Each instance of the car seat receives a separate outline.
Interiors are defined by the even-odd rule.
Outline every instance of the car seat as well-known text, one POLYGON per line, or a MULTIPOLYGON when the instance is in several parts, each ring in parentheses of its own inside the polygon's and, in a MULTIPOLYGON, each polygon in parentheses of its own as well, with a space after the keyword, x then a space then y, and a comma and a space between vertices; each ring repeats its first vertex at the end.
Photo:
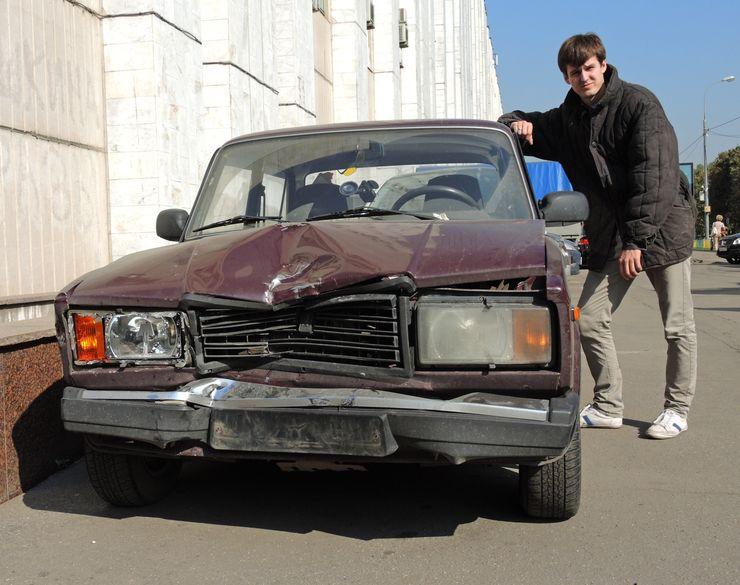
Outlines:
POLYGON ((288 220, 297 221, 323 215, 344 211, 348 209, 346 198, 340 194, 339 186, 331 183, 315 183, 298 188, 289 200, 287 218, 288 220))

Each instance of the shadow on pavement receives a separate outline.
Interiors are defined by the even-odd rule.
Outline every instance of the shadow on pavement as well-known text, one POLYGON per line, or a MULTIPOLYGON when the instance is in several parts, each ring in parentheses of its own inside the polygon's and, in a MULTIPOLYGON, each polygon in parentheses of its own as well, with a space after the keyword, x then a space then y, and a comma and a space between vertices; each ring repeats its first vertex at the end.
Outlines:
POLYGON ((303 534, 318 531, 363 540, 453 535, 459 525, 473 522, 481 517, 508 522, 534 522, 518 508, 517 489, 518 477, 516 472, 505 468, 486 466, 423 468, 413 466, 379 465, 370 471, 300 471, 284 472, 273 466, 245 463, 228 464, 198 461, 186 464, 176 490, 160 503, 140 508, 115 508, 99 499, 88 483, 84 464, 80 464, 40 485, 23 496, 24 503, 34 509, 117 519, 132 517, 152 517, 189 522, 247 527, 303 534), (60 475, 68 476, 58 481, 60 475))
POLYGON ((722 288, 700 289, 692 289, 692 294, 699 295, 711 294, 722 295, 738 294, 740 291, 740 283, 738 283, 738 287, 722 288))
POLYGON ((623 418, 623 425, 633 427, 637 429, 639 437, 645 437, 645 433, 647 429, 651 426, 652 422, 650 421, 642 421, 633 419, 623 418))

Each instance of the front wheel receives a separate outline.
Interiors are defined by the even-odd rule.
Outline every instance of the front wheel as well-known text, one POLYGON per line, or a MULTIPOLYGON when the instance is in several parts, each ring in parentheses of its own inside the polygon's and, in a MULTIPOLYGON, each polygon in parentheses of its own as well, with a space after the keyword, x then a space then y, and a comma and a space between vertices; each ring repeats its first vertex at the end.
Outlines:
POLYGON ((740 257, 728 257, 727 259, 730 264, 740 264, 740 257))
POLYGON ((89 479, 94 489, 101 498, 116 506, 131 507, 154 503, 169 494, 176 484, 181 468, 181 460, 156 458, 96 451, 89 443, 85 444, 85 455, 89 479))
POLYGON ((575 515, 579 508, 581 487, 581 458, 580 429, 577 421, 570 442, 563 456, 552 462, 537 467, 520 465, 519 472, 519 487, 521 503, 526 513, 533 517, 555 519, 566 519, 575 515))

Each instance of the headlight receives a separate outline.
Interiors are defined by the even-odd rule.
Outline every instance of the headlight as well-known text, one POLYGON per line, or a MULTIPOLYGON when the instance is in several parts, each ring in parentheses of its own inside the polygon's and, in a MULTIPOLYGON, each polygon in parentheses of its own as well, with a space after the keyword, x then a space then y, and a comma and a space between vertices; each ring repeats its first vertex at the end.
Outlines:
POLYGON ((166 313, 132 313, 114 314, 106 320, 105 334, 106 346, 106 355, 115 359, 143 359, 160 358, 171 359, 179 356, 181 347, 179 328, 176 321, 177 313, 170 312, 166 313))
POLYGON ((507 365, 546 364, 552 360, 551 319, 548 308, 526 304, 502 303, 497 305, 494 299, 485 304, 481 302, 421 302, 417 309, 419 361, 425 365, 507 365))
POLYGON ((740 245, 740 238, 736 238, 732 243, 731 245, 740 245))
POLYGON ((115 312, 85 311, 72 314, 71 325, 74 329, 76 356, 77 361, 166 360, 180 358, 183 352, 182 329, 182 312, 115 312))

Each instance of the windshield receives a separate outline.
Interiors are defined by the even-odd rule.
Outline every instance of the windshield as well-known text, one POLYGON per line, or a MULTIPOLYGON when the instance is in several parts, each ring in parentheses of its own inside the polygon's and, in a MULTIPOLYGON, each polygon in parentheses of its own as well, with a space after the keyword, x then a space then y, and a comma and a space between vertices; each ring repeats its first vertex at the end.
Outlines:
POLYGON ((531 200, 509 139, 500 130, 468 128, 404 128, 396 129, 348 131, 248 141, 226 146, 215 159, 194 209, 186 237, 197 237, 225 231, 249 229, 271 222, 336 221, 364 221, 368 218, 384 221, 451 221, 532 219, 535 215, 531 200))

